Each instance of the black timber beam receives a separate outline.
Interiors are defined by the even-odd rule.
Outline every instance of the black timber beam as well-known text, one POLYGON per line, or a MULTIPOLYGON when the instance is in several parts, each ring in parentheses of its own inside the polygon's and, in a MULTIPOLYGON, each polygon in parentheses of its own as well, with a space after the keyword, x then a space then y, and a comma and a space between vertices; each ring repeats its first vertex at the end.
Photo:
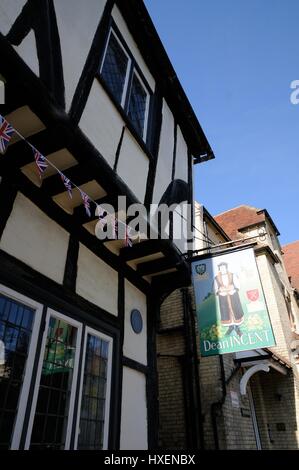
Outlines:
POLYGON ((186 270, 181 271, 163 274, 157 275, 152 278, 152 287, 155 292, 161 295, 164 294, 164 295, 169 294, 176 289, 184 287, 188 287, 191 283, 191 277, 190 272, 186 272, 186 270))
POLYGON ((149 275, 170 269, 175 268, 177 268, 179 265, 176 264, 172 258, 165 257, 142 263, 137 264, 137 273, 141 276, 149 275))
MULTIPOLYGON (((81 165, 76 165, 62 171, 63 174, 75 184, 78 186, 85 184, 92 180, 93 178, 92 174, 86 168, 81 165)), ((43 181, 43 187, 50 197, 66 191, 66 189, 63 183, 60 175, 57 173, 52 176, 47 177, 43 181)))
POLYGON ((121 249, 120 256, 123 260, 128 261, 134 260, 140 258, 157 253, 162 251, 161 246, 161 240, 146 240, 134 245, 131 247, 126 247, 121 249))

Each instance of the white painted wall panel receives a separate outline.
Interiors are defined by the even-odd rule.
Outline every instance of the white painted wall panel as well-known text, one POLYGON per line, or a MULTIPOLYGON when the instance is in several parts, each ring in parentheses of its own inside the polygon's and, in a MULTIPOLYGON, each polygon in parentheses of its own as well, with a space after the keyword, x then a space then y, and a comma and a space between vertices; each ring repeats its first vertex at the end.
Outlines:
POLYGON ((161 198, 167 187, 171 183, 172 166, 173 158, 174 136, 174 119, 172 114, 165 100, 163 100, 162 115, 162 125, 160 139, 160 143, 157 166, 155 184, 153 198, 153 203, 158 204, 161 198))
POLYGON ((124 355, 145 365, 147 364, 147 324, 146 326, 147 315, 146 296, 130 283, 131 282, 125 281, 125 320, 124 343, 123 349, 124 355), (142 315, 143 323, 143 329, 141 333, 137 334, 133 331, 130 320, 130 316, 133 309, 138 309, 142 315))
POLYGON ((187 239, 188 241, 188 234, 187 229, 188 231, 187 221, 189 217, 188 214, 188 201, 184 201, 176 206, 173 216, 173 240, 177 247, 182 253, 188 251, 187 239))
POLYGON ((14 204, 13 210, 5 229, 0 244, 0 248, 20 260, 41 273, 59 283, 63 282, 64 271, 68 247, 69 235, 65 230, 44 214, 41 210, 25 197, 19 193, 14 204))
POLYGON ((65 85, 66 109, 69 109, 74 93, 80 77, 88 55, 96 30, 101 19, 106 2, 106 0, 89 0, 85 2, 81 0, 54 0, 56 14, 61 46, 65 85))
POLYGON ((76 292, 83 297, 112 314, 117 316, 118 312, 117 306, 118 304, 118 273, 110 267, 110 266, 100 259, 84 246, 80 243, 78 261, 78 268, 76 288, 76 292))
POLYGON ((112 168, 115 160, 115 155, 124 123, 118 112, 99 82, 95 79, 83 113, 79 125, 82 130, 92 143, 107 161, 112 168))
POLYGON ((146 383, 145 377, 143 374, 131 369, 124 367, 123 370, 123 380, 121 420, 120 450, 145 450, 148 448, 147 425, 146 383))
MULTIPOLYGON (((23 7, 27 1, 24 0, 1 0, 0 5, 0 30, 3 35, 6 35, 9 31, 14 22, 21 12, 23 7)), ((13 46, 14 48, 24 61, 32 70, 39 77, 39 67, 36 50, 36 44, 34 32, 33 33, 32 29, 19 46, 13 46)))
POLYGON ((124 136, 120 153, 117 171, 119 175, 137 197, 140 202, 144 202, 148 172, 149 164, 149 160, 130 132, 126 129, 124 136))
POLYGON ((118 8, 114 5, 112 12, 112 16, 116 24, 128 47, 137 63, 148 83, 154 93, 155 87, 155 83, 154 79, 149 70, 139 50, 137 45, 129 31, 129 30, 118 8))
POLYGON ((188 151, 187 146, 179 126, 177 128, 177 141, 176 156, 175 175, 175 179, 180 179, 186 182, 188 182, 188 151))

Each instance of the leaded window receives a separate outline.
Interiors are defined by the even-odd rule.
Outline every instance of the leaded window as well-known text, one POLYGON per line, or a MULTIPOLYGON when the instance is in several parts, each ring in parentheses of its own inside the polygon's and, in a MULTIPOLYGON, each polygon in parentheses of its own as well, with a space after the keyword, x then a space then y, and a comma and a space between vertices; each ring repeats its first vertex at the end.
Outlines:
POLYGON ((8 449, 11 443, 14 425, 18 409, 18 404, 25 371, 25 367, 28 355, 30 339, 31 338, 34 315, 34 310, 4 296, 0 294, 0 450, 8 449))
POLYGON ((110 36, 101 73, 104 80, 110 90, 117 101, 121 104, 123 95, 124 88, 127 72, 128 67, 129 59, 124 50, 121 46, 119 42, 114 34, 110 34, 110 36))
POLYGON ((136 68, 136 63, 124 46, 122 42, 111 28, 109 35, 100 72, 102 78, 115 99, 121 106, 124 110, 133 126, 142 139, 146 142, 150 97, 149 90, 136 68))

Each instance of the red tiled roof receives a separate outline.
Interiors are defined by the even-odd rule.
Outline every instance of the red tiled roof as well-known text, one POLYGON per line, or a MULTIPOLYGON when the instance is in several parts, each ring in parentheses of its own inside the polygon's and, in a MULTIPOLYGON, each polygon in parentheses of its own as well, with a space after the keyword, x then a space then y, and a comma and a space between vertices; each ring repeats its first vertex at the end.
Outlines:
POLYGON ((241 206, 231 209, 218 215, 214 217, 216 221, 223 229, 227 233, 231 239, 235 239, 240 238, 240 234, 237 230, 265 221, 265 212, 256 213, 260 211, 260 209, 251 206, 245 205, 241 205, 241 206))
POLYGON ((292 286, 299 290, 299 240, 292 243, 286 245, 282 247, 284 263, 285 263, 286 270, 288 274, 291 278, 291 282, 292 286))

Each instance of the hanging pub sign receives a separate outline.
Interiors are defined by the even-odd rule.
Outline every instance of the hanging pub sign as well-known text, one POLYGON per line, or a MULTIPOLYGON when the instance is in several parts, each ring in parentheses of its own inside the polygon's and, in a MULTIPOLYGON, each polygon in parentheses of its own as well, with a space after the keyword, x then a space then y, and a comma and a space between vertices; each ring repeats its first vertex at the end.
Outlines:
POLYGON ((257 268, 253 247, 225 253, 221 253, 199 258, 191 263, 193 283, 195 295, 197 317, 199 326, 201 355, 208 356, 274 346, 275 340, 257 268))

